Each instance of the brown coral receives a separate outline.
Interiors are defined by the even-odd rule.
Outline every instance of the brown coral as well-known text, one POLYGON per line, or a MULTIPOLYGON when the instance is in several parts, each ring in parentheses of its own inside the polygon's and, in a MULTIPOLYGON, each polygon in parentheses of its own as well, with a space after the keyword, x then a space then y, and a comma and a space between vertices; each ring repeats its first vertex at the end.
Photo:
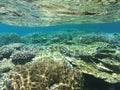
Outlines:
POLYGON ((20 51, 13 53, 11 56, 12 62, 15 64, 24 64, 33 60, 31 59, 35 57, 35 54, 31 52, 27 51, 20 51))
POLYGON ((83 86, 83 79, 82 74, 79 70, 71 68, 65 61, 58 62, 52 61, 48 60, 50 61, 42 61, 38 63, 26 64, 25 66, 17 65, 10 77, 10 79, 8 83, 6 83, 6 89, 4 90, 82 90, 83 86))

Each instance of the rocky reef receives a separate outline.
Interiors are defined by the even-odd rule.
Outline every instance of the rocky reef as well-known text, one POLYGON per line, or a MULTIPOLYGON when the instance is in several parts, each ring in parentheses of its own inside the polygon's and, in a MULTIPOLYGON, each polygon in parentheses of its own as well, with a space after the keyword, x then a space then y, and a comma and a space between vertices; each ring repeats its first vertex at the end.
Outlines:
POLYGON ((13 25, 24 26, 48 26, 53 25, 68 24, 72 24, 89 23, 95 23, 110 22, 119 21, 120 19, 120 1, 118 0, 56 0, 19 0, 13 1, 15 0, 1 0, 0 3, 0 23, 5 23, 13 25))
POLYGON ((119 90, 120 88, 120 34, 118 33, 90 33, 71 31, 72 32, 64 31, 65 32, 49 33, 44 33, 43 35, 40 33, 35 33, 19 37, 25 42, 23 43, 12 43, 8 45, 4 45, 0 47, 1 53, 0 51, 0 56, 5 56, 0 58, 0 89, 3 90, 20 90, 17 88, 21 88, 21 90, 44 90, 98 90, 119 90))

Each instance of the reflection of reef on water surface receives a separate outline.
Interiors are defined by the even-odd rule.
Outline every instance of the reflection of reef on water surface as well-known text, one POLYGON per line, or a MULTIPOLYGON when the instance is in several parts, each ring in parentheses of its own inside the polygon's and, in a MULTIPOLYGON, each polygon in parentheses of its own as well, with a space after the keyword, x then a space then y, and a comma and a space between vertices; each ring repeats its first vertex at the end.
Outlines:
POLYGON ((6 90, 20 90, 17 88, 22 88, 26 90, 27 88, 31 88, 35 90, 44 90, 57 90, 92 90, 119 90, 120 78, 120 34, 118 33, 88 33, 77 31, 60 31, 62 32, 46 33, 33 33, 23 36, 16 35, 11 33, 9 36, 6 34, 1 34, 0 39, 3 40, 0 44, 1 45, 0 50, 0 78, 1 76, 0 83, 0 88, 4 88, 6 90), (3 38, 6 37, 4 38, 10 37, 10 35, 13 37, 14 35, 14 39, 19 38, 19 43, 13 40, 13 38, 12 38, 8 38, 12 41, 8 43, 3 43, 7 41, 8 40, 3 38))
POLYGON ((15 0, 1 0, 0 3, 0 22, 3 23, 14 25, 23 26, 47 26, 65 24, 72 24, 91 23, 95 23, 110 22, 119 21, 120 19, 120 1, 118 0, 56 0, 58 1, 54 0, 19 0, 13 1, 15 0))

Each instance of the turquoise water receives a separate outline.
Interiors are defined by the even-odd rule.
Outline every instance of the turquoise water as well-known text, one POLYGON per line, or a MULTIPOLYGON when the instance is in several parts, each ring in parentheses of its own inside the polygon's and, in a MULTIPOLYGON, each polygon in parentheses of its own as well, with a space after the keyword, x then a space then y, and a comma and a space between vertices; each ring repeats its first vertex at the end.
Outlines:
MULTIPOLYGON (((31 78, 30 79, 37 83, 40 87, 36 87, 33 85, 32 89, 23 89, 24 90, 120 90, 120 67, 119 69, 120 61, 120 22, 115 22, 113 23, 90 24, 78 24, 64 25, 44 27, 25 27, 15 26, 4 24, 0 24, 0 90, 20 90, 19 87, 20 89, 21 82, 18 83, 19 79, 20 80, 19 76, 21 74, 23 74, 23 78, 24 77, 28 76, 24 74, 28 70, 33 73, 30 73, 31 78), (20 73, 19 75, 13 74, 11 76, 16 81, 12 82, 9 80, 10 78, 6 80, 5 76, 9 76, 9 72, 13 70, 13 72, 15 67, 15 72, 20 73), (60 82, 64 83, 65 81, 68 85, 67 87, 66 84, 62 86, 57 85, 59 81, 60 82), (18 85, 17 89, 13 89, 13 85, 14 83, 18 85), (44 79, 45 74, 47 78, 48 73, 50 75, 48 78, 44 79), (68 63, 67 64, 63 63, 62 65, 60 64, 64 61, 68 63), (59 72, 53 69, 58 69, 59 66, 59 72), (73 87, 76 88, 80 88, 78 89, 72 89, 73 87), (67 66, 65 66, 69 63, 71 65, 67 66), (4 85, 6 89, 2 89, 4 85), (46 83, 41 83, 41 80, 46 83), (46 89, 45 85, 46 86, 50 89, 46 89), (52 88, 59 88, 57 89, 51 89, 52 88), (41 70, 38 73, 37 70, 41 70), (34 78, 36 77, 40 78, 38 79, 34 78), (63 78, 64 77, 65 75, 66 79, 63 78), (71 88, 72 84, 74 86, 71 88), (67 71, 68 68, 68 72, 63 72, 67 71), (54 72, 56 73, 58 74, 54 74, 54 72), (73 69, 74 67, 75 71, 73 69), (55 62, 57 61, 58 63, 55 62), (39 62, 40 64, 37 63, 39 62), (45 66, 47 65, 48 67, 45 66), (44 72, 47 71, 49 72, 44 72)), ((25 84, 29 80, 24 80, 25 84)), ((25 86, 25 88, 28 88, 28 86, 25 86)), ((31 83, 29 87, 30 88, 31 88, 31 83)))
MULTIPOLYGON (((82 43, 92 41, 90 40, 84 40, 85 37, 91 38, 92 40, 92 36, 94 37, 95 35, 96 40, 100 38, 96 37, 99 36, 103 38, 105 39, 107 37, 102 37, 107 35, 101 35, 108 32, 110 35, 107 34, 108 38, 107 36, 108 39, 113 39, 113 41, 118 42, 120 42, 120 41, 119 37, 117 40, 116 36, 113 35, 113 37, 111 34, 118 33, 120 32, 119 30, 120 28, 120 22, 115 22, 111 23, 106 23, 88 24, 71 24, 65 25, 53 26, 31 27, 19 26, 15 26, 4 24, 0 24, 0 30, 1 36, 0 34, 1 43, 0 45, 6 45, 12 43, 23 43, 36 44, 38 43, 42 45, 46 45, 55 44, 55 43, 59 44, 63 44, 69 42, 75 42, 75 45, 78 45, 79 41, 79 38, 82 38, 81 36, 84 36, 82 43), (92 35, 90 37, 89 35, 87 36, 88 32, 89 33, 92 35), (85 33, 80 35, 81 32, 83 32, 85 33), (71 36, 72 40, 70 40, 70 38, 71 36), (73 33, 77 33, 76 35, 73 33), (55 41, 56 39, 58 41, 55 41), (45 37, 45 41, 44 39, 45 37), (54 38, 55 40, 53 40, 54 38), (66 40, 67 42, 65 42, 66 40), (35 33, 37 34, 34 34, 35 33), (69 37, 66 37, 67 36, 69 37), (62 37, 64 38, 61 38, 62 37), (114 37, 116 38, 113 38, 114 37), (28 39, 30 40, 27 40, 28 39), (49 44, 48 43, 49 41, 49 44)), ((99 40, 98 41, 99 43, 99 40)))
POLYGON ((116 32, 120 32, 120 22, 116 22, 112 23, 108 23, 96 24, 81 24, 73 25, 75 24, 71 25, 64 25, 56 26, 42 27, 26 27, 12 26, 4 24, 0 24, 0 33, 9 32, 13 32, 17 33, 21 35, 23 35, 34 32, 51 32, 65 30, 76 30, 88 32, 112 32, 112 33, 116 32))

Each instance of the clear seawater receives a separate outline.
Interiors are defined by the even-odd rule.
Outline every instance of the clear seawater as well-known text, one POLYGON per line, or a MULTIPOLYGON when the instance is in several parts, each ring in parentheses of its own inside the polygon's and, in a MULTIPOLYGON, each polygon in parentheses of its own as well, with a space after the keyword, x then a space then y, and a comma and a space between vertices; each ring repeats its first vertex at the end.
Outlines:
POLYGON ((76 30, 88 32, 96 32, 111 33, 120 32, 120 22, 114 22, 112 23, 106 23, 90 24, 80 24, 74 25, 76 24, 71 25, 73 24, 69 25, 63 25, 55 26, 51 26, 43 27, 45 26, 41 27, 26 27, 22 26, 24 27, 17 26, 13 26, 4 24, 0 24, 0 33, 9 33, 14 32, 18 34, 23 35, 30 33, 37 32, 55 32, 63 30, 63 31, 66 30, 76 30))
MULTIPOLYGON (((0 48, 2 47, 2 49, 0 49, 1 50, 4 48, 6 50, 3 46, 6 45, 13 43, 21 43, 20 37, 24 37, 22 39, 26 40, 24 41, 26 42, 22 42, 26 44, 23 48, 23 50, 29 49, 32 50, 31 48, 36 48, 36 49, 44 45, 46 47, 52 44, 61 44, 62 46, 62 50, 64 50, 58 53, 60 53, 64 56, 67 57, 76 57, 79 52, 80 48, 82 50, 81 46, 82 47, 86 48, 87 46, 93 48, 96 46, 96 53, 98 52, 103 49, 103 53, 107 54, 106 52, 110 53, 113 52, 116 48, 116 44, 118 48, 119 46, 120 48, 120 22, 114 22, 112 23, 106 23, 88 24, 76 24, 67 25, 51 26, 33 27, 15 26, 4 24, 0 24, 0 48), (69 49, 68 50, 68 54, 66 54, 66 46, 68 49, 68 47, 72 47, 72 49, 70 48, 70 50, 72 50, 74 50, 69 52, 69 49), (108 49, 105 48, 107 47, 101 47, 107 44, 105 43, 108 43, 108 49), (41 44, 38 46, 33 46, 33 44, 36 44, 39 43, 41 44), (72 55, 74 56, 71 55, 71 52, 76 53, 76 56, 72 55), (100 43, 95 44, 97 43, 96 42, 102 42, 102 44, 100 43), (84 34, 80 33, 78 32, 84 32, 84 34), (115 49, 112 52, 112 47, 113 48, 115 49), (49 33, 52 35, 47 34, 44 33, 49 33), (32 44, 31 47, 28 44, 32 44), (11 33, 15 33, 16 34, 11 34, 11 33), (91 39, 95 39, 96 40, 91 40, 91 39), (93 42, 94 42, 96 43, 91 44, 93 42), (49 36, 44 36, 47 35, 49 36), (66 41, 69 40, 71 41, 66 41), (100 33, 100 37, 99 35, 100 33), (93 34, 93 38, 92 36, 93 34)), ((120 90, 120 83, 114 84, 110 83, 106 83, 104 80, 100 79, 93 77, 92 75, 88 76, 85 75, 85 85, 84 90, 120 90)), ((1 90, 3 83, 2 81, 1 83, 1 77, 4 82, 4 74, 1 74, 0 72, 0 90, 1 90)), ((107 74, 111 75, 111 70, 110 72, 108 71, 107 73, 106 68, 106 66, 104 71, 104 67, 103 68, 103 69, 99 68, 104 72, 105 70, 105 74, 104 76, 103 74, 103 79, 105 75, 109 75, 107 74)), ((120 70, 118 67, 119 70, 114 72, 114 70, 113 68, 114 75, 120 75, 120 70)), ((3 72, 7 74, 9 71, 10 70, 4 72, 4 68, 3 71, 3 72)), ((108 56, 110 55, 108 53, 107 58, 112 58, 108 56)), ((97 63, 99 65, 99 61, 97 62, 96 61, 93 63, 97 63)), ((99 60, 98 58, 101 58, 102 57, 96 56, 97 58, 99 60)), ((0 68, 2 68, 1 62, 0 63, 0 68)), ((69 90, 67 89, 58 89, 61 90, 69 90)), ((18 51, 22 51, 22 49, 18 49, 18 51)), ((73 67, 76 66, 73 62, 73 67)), ((16 62, 20 64, 22 63, 20 62, 16 62)), ((14 90, 12 89, 6 89, 9 90, 14 90)), ((56 90, 57 89, 50 89, 52 90, 56 90)), ((60 55, 56 56, 55 57, 55 58, 59 56, 60 55)), ((53 88, 54 88, 55 85, 53 85, 53 88)), ((2 59, 0 59, 0 61, 2 61, 2 59)), ((33 90, 37 90, 39 89, 35 89, 33 90)), ((8 57, 6 60, 9 59, 8 57)), ((91 58, 94 60, 96 59, 91 58)), ((120 49, 118 50, 119 52, 120 50, 120 49)), ((4 61, 3 64, 5 64, 4 61)), ((108 80, 110 79, 108 78, 107 78, 108 80)), ((84 57, 83 60, 84 62, 84 57)), ((6 71, 6 66, 5 69, 6 71)), ((1 69, 0 71, 1 73, 1 69)))

